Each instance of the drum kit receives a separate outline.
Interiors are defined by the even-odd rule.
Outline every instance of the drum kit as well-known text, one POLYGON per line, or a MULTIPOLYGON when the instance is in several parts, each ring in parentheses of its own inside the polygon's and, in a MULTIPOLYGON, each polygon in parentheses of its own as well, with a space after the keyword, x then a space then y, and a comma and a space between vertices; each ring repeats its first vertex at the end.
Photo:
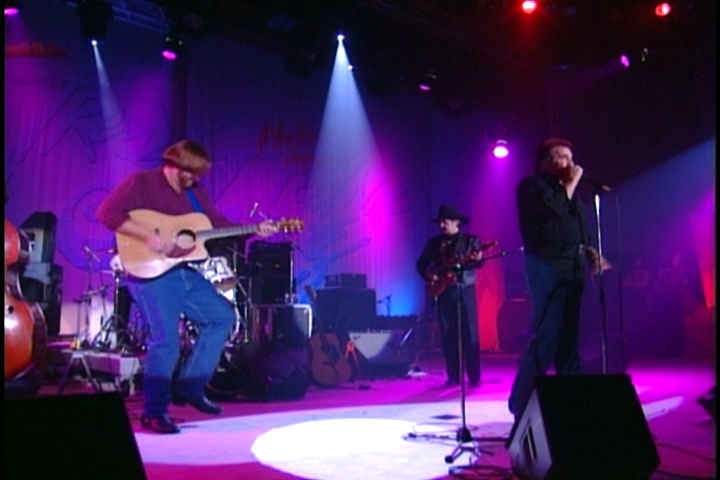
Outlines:
POLYGON ((132 311, 131 300, 127 287, 123 285, 126 274, 119 257, 114 249, 99 251, 95 251, 86 246, 82 248, 88 260, 88 285, 85 291, 73 301, 77 304, 76 319, 76 336, 72 346, 77 349, 90 349, 105 352, 119 353, 125 356, 132 356, 146 350, 146 341, 149 333, 147 324, 138 310, 132 311), (99 269, 100 264, 99 253, 115 253, 109 262, 110 269, 99 269), (97 287, 93 285, 93 273, 101 275, 97 287), (106 283, 104 276, 112 276, 112 284, 106 283))
MULTIPOLYGON (((149 327, 140 310, 136 306, 125 285, 128 275, 115 248, 95 251, 84 245, 83 250, 88 261, 88 287, 75 301, 78 305, 76 318, 77 334, 74 344, 74 348, 84 348, 127 355, 135 355, 146 351, 149 334, 149 327), (109 261, 110 269, 101 269, 100 254, 114 254, 109 261), (100 274, 100 280, 93 283, 94 274, 100 274), (112 277, 112 284, 105 282, 105 276, 112 277)), ((241 344, 265 343, 271 332, 256 310, 251 293, 253 281, 262 281, 263 274, 251 268, 246 259, 243 240, 226 239, 208 247, 211 256, 200 262, 188 262, 187 266, 196 270, 215 287, 216 292, 231 304, 235 313, 235 318, 226 343, 226 350, 231 351, 241 344)), ((181 315, 178 326, 181 340, 181 352, 186 352, 194 346, 197 331, 191 319, 181 315)))

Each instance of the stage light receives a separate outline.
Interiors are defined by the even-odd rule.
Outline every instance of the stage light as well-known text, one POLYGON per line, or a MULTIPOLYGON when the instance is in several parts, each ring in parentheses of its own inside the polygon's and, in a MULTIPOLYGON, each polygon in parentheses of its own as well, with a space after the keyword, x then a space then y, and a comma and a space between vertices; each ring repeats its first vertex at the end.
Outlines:
POLYGON ((621 64, 624 68, 629 68, 631 64, 629 56, 625 54, 622 54, 619 58, 619 60, 621 64))
POLYGON ((531 14, 536 10, 537 6, 537 2, 534 0, 525 0, 524 2, 523 0, 521 7, 524 13, 529 14, 531 14))
POLYGON ((509 151, 508 142, 502 139, 496 141, 492 151, 493 156, 499 159, 507 157, 509 155, 509 151))
POLYGON ((98 45, 98 41, 95 39, 91 39, 91 42, 92 46, 96 46, 98 45))
POLYGON ((4 3, 4 14, 6 17, 18 15, 22 7, 21 1, 15 0, 6 0, 4 3))
POLYGON ((354 66, 352 65, 348 65, 347 67, 349 71, 353 71, 354 70, 354 66))
POLYGON ((428 92, 432 90, 438 78, 438 72, 433 68, 429 68, 423 75, 418 84, 418 89, 423 92, 428 92))
POLYGON ((343 34, 341 33, 337 35, 337 40, 340 42, 342 42, 344 39, 345 38, 343 34))
POLYGON ((105 38, 108 26, 113 17, 112 6, 106 2, 98 0, 87 0, 78 3, 77 9, 77 13, 80 18, 81 26, 84 35, 90 39, 101 40, 105 38))
POLYGON ((658 4, 655 9, 655 12, 656 16, 661 17, 667 16, 671 11, 671 6, 668 2, 665 2, 658 4))
POLYGON ((162 56, 166 59, 170 61, 176 60, 180 53, 183 43, 184 42, 174 34, 170 33, 165 36, 164 42, 164 46, 162 52, 162 56))

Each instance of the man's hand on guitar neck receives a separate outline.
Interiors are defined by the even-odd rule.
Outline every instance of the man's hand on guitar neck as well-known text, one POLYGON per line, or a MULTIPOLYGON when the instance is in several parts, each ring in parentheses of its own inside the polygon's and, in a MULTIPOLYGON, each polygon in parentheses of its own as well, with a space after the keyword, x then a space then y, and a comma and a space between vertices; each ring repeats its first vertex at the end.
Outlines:
POLYGON ((267 237, 274 234, 278 232, 278 228, 272 220, 266 219, 258 225, 258 230, 257 234, 263 237, 267 237))

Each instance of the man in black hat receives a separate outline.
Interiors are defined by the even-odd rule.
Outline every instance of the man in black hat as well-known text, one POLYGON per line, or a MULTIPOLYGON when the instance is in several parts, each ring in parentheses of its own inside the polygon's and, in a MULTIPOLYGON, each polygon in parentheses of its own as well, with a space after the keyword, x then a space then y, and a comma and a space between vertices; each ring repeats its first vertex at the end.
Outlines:
MULTIPOLYGON (((447 378, 446 386, 458 385, 460 379, 458 346, 458 301, 461 307, 463 352, 464 362, 470 386, 475 388, 480 382, 479 343, 475 289, 475 271, 469 268, 454 272, 457 282, 448 286, 435 297, 437 303, 442 336, 442 344, 446 365, 447 378)), ((482 258, 481 245, 477 236, 460 232, 460 226, 468 223, 469 219, 452 208, 442 204, 434 221, 438 222, 442 233, 433 237, 428 241, 416 263, 417 270, 426 282, 442 282, 444 275, 455 263, 452 259, 466 259, 472 262, 479 262, 482 258)))

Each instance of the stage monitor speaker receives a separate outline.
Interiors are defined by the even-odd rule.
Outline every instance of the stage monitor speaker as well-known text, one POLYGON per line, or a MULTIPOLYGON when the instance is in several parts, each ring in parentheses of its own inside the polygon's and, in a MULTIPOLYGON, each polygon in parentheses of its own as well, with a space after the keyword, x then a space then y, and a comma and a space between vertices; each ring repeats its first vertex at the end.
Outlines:
POLYGON ((5 478, 20 478, 37 479, 48 478, 48 472, 54 472, 61 477, 80 479, 114 478, 119 479, 146 479, 145 472, 124 403, 120 393, 109 393, 53 396, 4 400, 4 466, 5 478))
POLYGON ((322 325, 324 333, 333 332, 343 337, 348 330, 367 330, 375 327, 377 314, 376 303, 376 292, 372 289, 342 288, 325 288, 317 290, 317 296, 315 313, 317 318, 316 325, 322 325))
POLYGON ((414 359, 414 354, 412 346, 413 329, 404 330, 397 329, 393 330, 363 331, 352 331, 348 334, 356 349, 366 361, 364 365, 366 369, 365 373, 371 376, 404 376, 408 372, 410 365, 414 359))
POLYGON ((615 375, 538 376, 536 387, 510 441, 509 452, 514 473, 524 478, 535 479, 569 479, 573 478, 612 479, 648 479, 659 464, 659 456, 637 395, 628 375, 615 375))

